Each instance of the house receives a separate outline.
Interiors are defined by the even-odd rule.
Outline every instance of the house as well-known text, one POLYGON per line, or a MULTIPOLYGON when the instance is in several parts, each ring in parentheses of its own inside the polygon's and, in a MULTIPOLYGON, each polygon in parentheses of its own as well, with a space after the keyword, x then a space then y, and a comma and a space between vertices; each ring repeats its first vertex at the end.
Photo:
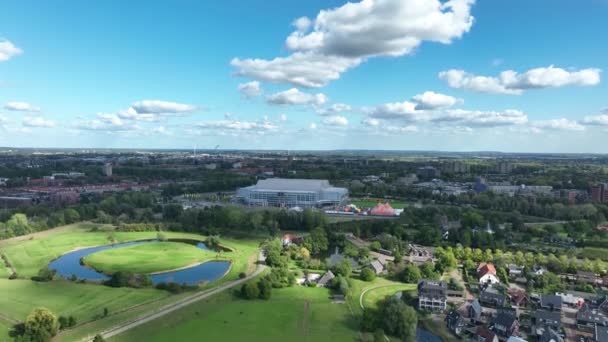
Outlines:
POLYGON ((524 268, 514 264, 508 264, 507 266, 508 274, 509 278, 514 279, 522 276, 524 272, 524 268))
POLYGON ((562 293, 556 292, 556 295, 562 297, 562 303, 567 305, 571 307, 580 307, 585 303, 585 299, 579 296, 576 296, 571 293, 562 293))
POLYGON ((319 279, 317 283, 317 287, 326 287, 331 286, 331 280, 335 278, 335 275, 330 271, 328 271, 319 279))
POLYGON ((349 260, 351 263, 351 267, 354 269, 358 269, 359 265, 356 261, 351 258, 341 254, 338 247, 336 247, 334 254, 330 255, 330 256, 326 261, 327 266, 331 268, 345 259, 349 260))
POLYGON ((596 326, 594 330, 594 341, 599 342, 608 342, 608 327, 595 325, 596 326))
POLYGON ((608 314, 608 295, 601 295, 601 296, 589 299, 586 303, 586 305, 590 308, 594 309, 598 309, 602 311, 607 314, 608 314))
POLYGON ((482 326, 478 326, 476 331, 472 339, 472 341, 477 342, 498 342, 498 338, 496 334, 493 332, 482 326))
POLYGON ((481 263, 477 269, 477 273, 479 280, 479 284, 495 284, 500 283, 500 280, 498 279, 496 270, 493 264, 489 263, 481 263))
POLYGON ((504 337, 508 337, 510 336, 517 335, 519 330, 519 323, 517 319, 514 315, 504 312, 502 312, 497 314, 497 315, 492 321, 493 331, 497 333, 497 335, 504 337))
POLYGON ((304 242, 302 237, 291 234, 284 234, 281 239, 283 247, 287 247, 291 245, 292 244, 296 244, 298 245, 304 242))
POLYGON ((558 295, 553 295, 550 294, 546 295, 541 295, 540 298, 540 307, 546 310, 553 311, 561 311, 562 305, 563 304, 562 297, 558 295))
POLYGON ((529 301, 527 296, 526 295, 524 290, 521 290, 510 288, 507 290, 507 294, 511 303, 512 304, 519 307, 520 306, 525 306, 529 301))
POLYGON ((595 273, 591 272, 581 271, 577 271, 576 276, 577 281, 578 283, 587 284, 595 284, 596 282, 596 277, 595 273))
POLYGON ((409 260, 410 262, 418 265, 427 262, 433 262, 434 258, 434 249, 431 247, 426 247, 418 245, 410 244, 409 247, 409 260))
POLYGON ((480 303, 490 306, 500 307, 504 305, 506 299, 505 295, 502 294, 498 292, 499 291, 494 288, 490 287, 480 293, 480 303))
POLYGON ((556 331, 550 328, 547 328, 538 339, 539 342, 564 342, 564 341, 563 337, 559 335, 556 331))
POLYGON ((441 311, 446 309, 447 301, 447 282, 442 281, 421 280, 418 285, 418 307, 420 310, 441 311))
POLYGON ((597 325, 608 327, 608 317, 601 310, 595 309, 590 308, 585 305, 577 312, 576 317, 576 324, 579 329, 587 331, 593 331, 597 325))
POLYGON ((465 321, 461 315, 457 310, 453 310, 448 313, 445 320, 448 328, 449 329, 450 329, 455 335, 460 336, 462 333, 466 325, 465 321))
POLYGON ((371 262, 369 266, 376 274, 379 274, 383 272, 384 270, 383 262, 382 264, 379 260, 375 260, 371 262))
POLYGON ((541 276, 545 274, 547 270, 543 267, 538 265, 534 265, 532 268, 531 273, 532 273, 536 276, 541 276))
POLYGON ((554 330, 559 331, 561 327, 561 313, 555 311, 537 310, 532 313, 532 321, 533 325, 532 327, 532 331, 537 337, 539 340, 547 330, 554 330))
POLYGON ((482 312, 482 308, 480 303, 476 298, 469 306, 467 311, 470 319, 473 322, 479 322, 481 319, 482 312))

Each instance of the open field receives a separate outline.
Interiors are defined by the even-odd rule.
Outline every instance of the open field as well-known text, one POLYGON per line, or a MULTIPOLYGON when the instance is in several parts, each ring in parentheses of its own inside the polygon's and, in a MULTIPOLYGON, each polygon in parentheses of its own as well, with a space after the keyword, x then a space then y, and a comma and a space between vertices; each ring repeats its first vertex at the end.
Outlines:
MULTIPOLYGON (((395 291, 390 294, 393 294, 401 290, 407 290, 405 291, 415 290, 416 286, 415 284, 407 284, 386 279, 387 278, 376 277, 371 283, 356 279, 352 279, 352 284, 351 288, 352 294, 349 298, 349 303, 351 307, 356 314, 362 314, 361 301, 366 300, 367 296, 367 305, 375 305, 376 302, 384 298, 383 293, 388 295, 391 290, 379 290, 386 287, 395 291)), ((362 302, 364 306, 366 306, 366 302, 362 302)))
POLYGON ((235 298, 231 293, 226 292, 179 310, 161 320, 156 320, 110 339, 110 341, 182 341, 191 340, 195 336, 212 341, 323 341, 354 341, 357 335, 357 323, 345 304, 332 304, 329 298, 330 293, 328 289, 297 287, 273 290, 271 299, 267 301, 261 300, 248 301, 235 298))
POLYGON ((396 200, 392 200, 380 198, 372 198, 368 199, 363 199, 350 201, 349 204, 353 204, 359 208, 370 208, 374 207, 379 203, 383 203, 383 204, 388 202, 395 209, 402 209, 406 207, 407 203, 403 201, 396 200))
POLYGON ((123 248, 110 249, 92 254, 84 258, 85 264, 103 273, 110 274, 120 271, 128 271, 143 274, 172 270, 214 259, 218 253, 211 251, 207 251, 190 244, 178 242, 149 242, 151 243, 122 247, 123 248))
MULTIPOLYGON (((0 293, 10 293, 12 296, 0 296, 0 318, 4 316, 13 320, 23 320, 32 309, 41 306, 47 307, 57 314, 66 316, 71 315, 75 316, 78 322, 77 327, 61 332, 57 341, 75 341, 87 336, 93 331, 101 331, 121 322, 127 321, 192 294, 191 292, 171 296, 168 292, 152 289, 111 288, 99 285, 75 283, 63 280, 56 280, 44 283, 34 282, 28 279, 7 280, 8 272, 0 270, 0 293), (101 318, 104 306, 108 308, 110 313, 108 317, 101 318)), ((108 244, 111 238, 118 242, 156 238, 156 232, 116 232, 109 226, 82 223, 63 227, 29 236, 0 241, 0 250, 6 254, 16 269, 20 278, 27 278, 38 273, 39 269, 46 267, 51 260, 67 252, 78 248, 108 244)), ((238 279, 240 272, 250 272, 254 269, 259 247, 259 240, 239 240, 222 238, 219 242, 233 251, 221 253, 222 259, 230 259, 233 263, 227 275, 220 280, 207 284, 203 288, 213 287, 230 280, 238 279)), ((177 238, 192 239, 204 241, 205 237, 196 234, 165 232, 167 238, 177 238)), ((0 325, 0 342, 6 339, 6 332, 11 323, 0 320, 7 328, 0 325)), ((206 252, 191 245, 183 245, 187 249, 194 248, 198 252, 206 252)), ((216 252, 207 252, 213 258, 216 252)), ((138 259, 133 255, 128 256, 132 259, 138 259)), ((131 260, 132 264, 137 264, 136 260, 131 260)), ((178 246, 183 243, 173 243, 178 246)))
MULTIPOLYGON (((153 239, 157 237, 157 232, 118 232, 105 229, 93 230, 99 225, 80 223, 49 231, 45 235, 27 239, 19 238, 0 241, 0 251, 6 254, 17 271, 19 277, 30 277, 36 275, 40 269, 47 266, 49 262, 65 253, 78 248, 96 246, 108 244, 112 239, 117 242, 122 242, 146 239, 153 239)), ((248 268, 238 264, 242 262, 247 263, 247 258, 254 253, 257 246, 257 242, 223 239, 220 241, 230 247, 235 248, 236 252, 225 253, 221 256, 235 260, 233 268, 240 269, 248 268)), ((196 234, 169 232, 165 232, 166 238, 181 238, 199 240, 203 241, 204 237, 196 234)))
POLYGON ((377 308, 377 304, 381 301, 388 297, 393 295, 400 291, 404 291, 411 292, 415 295, 416 291, 416 284, 397 284, 393 285, 386 285, 367 291, 363 296, 362 302, 364 307, 368 308, 377 308))
POLYGON ((110 312, 157 299, 170 296, 167 292, 154 289, 114 288, 98 285, 73 283, 66 281, 56 281, 40 283, 27 280, 12 280, 0 279, 0 292, 6 294, 10 293, 10 296, 6 295, 0 296, 0 314, 15 320, 22 321, 33 308, 41 306, 48 308, 57 314, 66 316, 73 315, 81 322, 93 319, 102 314, 103 307, 107 307, 110 312))
POLYGON ((6 342, 10 341, 9 333, 11 326, 10 324, 2 320, 0 320, 0 342, 6 342))

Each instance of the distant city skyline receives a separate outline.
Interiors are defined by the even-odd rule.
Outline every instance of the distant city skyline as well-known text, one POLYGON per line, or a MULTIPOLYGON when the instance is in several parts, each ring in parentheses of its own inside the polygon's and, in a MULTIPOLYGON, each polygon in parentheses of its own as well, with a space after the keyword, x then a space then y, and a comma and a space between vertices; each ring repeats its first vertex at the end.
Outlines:
POLYGON ((608 31, 608 0, 479 1, 469 0, 423 0, 301 1, 288 4, 273 0, 205 2, 183 0, 169 1, 40 2, 8 0, 0 13, 0 147, 215 149, 324 150, 351 149, 589 153, 608 153, 608 87, 602 78, 608 67, 608 45, 602 35, 608 31))

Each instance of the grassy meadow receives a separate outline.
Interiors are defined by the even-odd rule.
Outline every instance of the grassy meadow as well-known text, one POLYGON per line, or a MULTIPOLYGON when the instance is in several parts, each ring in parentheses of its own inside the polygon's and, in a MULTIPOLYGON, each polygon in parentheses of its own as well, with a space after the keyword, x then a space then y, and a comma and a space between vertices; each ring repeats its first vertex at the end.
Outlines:
POLYGON ((334 342, 353 341, 357 338, 358 322, 350 312, 347 304, 335 304, 331 303, 329 290, 322 288, 311 288, 296 286, 282 289, 273 289, 271 300, 244 300, 236 298, 228 291, 182 309, 170 315, 148 323, 110 339, 110 341, 146 341, 151 342, 192 340, 193 335, 209 341, 330 341, 334 342))
POLYGON ((129 246, 113 249, 109 249, 84 257, 84 263, 89 266, 100 272, 111 274, 120 271, 128 271, 143 274, 172 270, 214 259, 218 253, 201 249, 193 245, 180 242, 151 242, 149 243, 129 246))

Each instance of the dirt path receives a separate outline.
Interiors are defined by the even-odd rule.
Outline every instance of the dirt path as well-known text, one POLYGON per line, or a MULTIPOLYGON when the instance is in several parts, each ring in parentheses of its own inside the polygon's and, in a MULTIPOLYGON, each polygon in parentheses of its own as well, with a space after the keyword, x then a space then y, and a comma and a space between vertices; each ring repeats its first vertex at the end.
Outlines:
MULTIPOLYGON (((224 284, 218 287, 200 292, 173 303, 167 305, 154 312, 145 314, 133 320, 123 323, 99 333, 104 339, 120 334, 156 319, 164 316, 184 307, 244 283, 264 272, 265 266, 263 265, 264 257, 261 252, 258 257, 259 262, 256 269, 253 273, 242 279, 235 280, 224 284)), ((83 340, 86 341, 93 341, 93 335, 83 340)))
POLYGON ((14 325, 15 324, 20 323, 20 321, 16 320, 2 314, 0 314, 0 320, 3 321, 7 322, 14 325))

